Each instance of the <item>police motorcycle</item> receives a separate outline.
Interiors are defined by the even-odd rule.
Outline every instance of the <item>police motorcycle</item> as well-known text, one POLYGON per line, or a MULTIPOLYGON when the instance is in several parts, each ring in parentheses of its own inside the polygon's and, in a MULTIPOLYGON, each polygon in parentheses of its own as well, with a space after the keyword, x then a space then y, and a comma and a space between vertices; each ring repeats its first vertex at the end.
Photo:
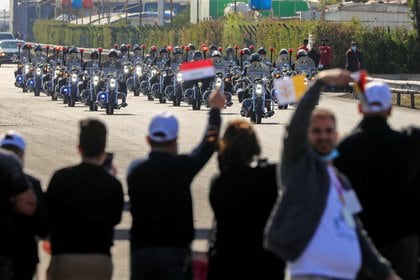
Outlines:
POLYGON ((182 75, 179 71, 179 67, 183 60, 183 51, 181 47, 177 46, 174 49, 174 55, 170 62, 170 70, 172 78, 171 84, 165 87, 165 92, 171 101, 172 99, 173 106, 180 106, 182 100, 184 100, 184 89, 182 75))
POLYGON ((42 85, 43 69, 43 64, 37 64, 36 66, 31 68, 31 76, 27 78, 27 87, 29 90, 34 92, 34 96, 40 96, 40 93, 42 89, 42 85))
POLYGON ((257 53, 251 54, 251 64, 247 69, 247 74, 251 82, 252 80, 252 86, 250 90, 250 96, 243 100, 242 105, 240 112, 241 116, 249 118, 251 122, 255 123, 260 124, 263 118, 268 118, 274 116, 274 108, 271 93, 268 89, 270 74, 269 68, 260 61, 260 57, 257 53))
POLYGON ((97 50, 93 50, 90 55, 91 60, 85 63, 84 62, 83 81, 83 88, 81 92, 81 100, 88 106, 90 111, 97 111, 98 109, 96 102, 97 100, 97 96, 99 92, 103 87, 104 83, 102 77, 101 65, 101 61, 102 47, 97 50))
POLYGON ((144 71, 145 69, 143 61, 143 57, 141 53, 142 51, 139 45, 135 44, 133 47, 134 54, 130 58, 130 60, 132 64, 132 69, 130 77, 127 78, 126 83, 127 90, 134 92, 134 96, 139 96, 141 91, 140 86, 141 82, 145 80, 147 76, 147 71, 144 71))
POLYGON ((120 109, 127 106, 126 102, 125 104, 126 96, 124 93, 119 91, 119 81, 118 83, 120 73, 118 69, 114 68, 107 68, 103 70, 104 77, 106 77, 104 85, 104 90, 99 92, 97 98, 96 106, 106 110, 105 111, 107 115, 113 115, 115 109, 120 109))
MULTIPOLYGON (((189 105, 191 105, 193 110, 200 110, 202 104, 204 91, 208 89, 210 85, 210 82, 206 80, 199 81, 195 81, 190 88, 186 86, 185 95, 185 97, 189 105)), ((196 50, 193 54, 192 59, 194 61, 201 60, 203 59, 203 55, 200 50, 196 50)))
POLYGON ((214 50, 211 55, 213 62, 214 68, 215 66, 216 75, 215 79, 211 84, 211 89, 206 90, 203 95, 204 104, 205 104, 207 108, 209 107, 208 100, 209 97, 212 91, 216 89, 220 90, 225 96, 226 100, 226 106, 228 106, 229 107, 233 105, 232 100, 232 93, 228 91, 227 90, 225 86, 225 82, 229 80, 225 80, 226 76, 226 72, 227 66, 223 61, 221 55, 221 54, 218 50, 214 50))
POLYGON ((31 62, 31 55, 30 51, 31 49, 31 45, 29 44, 25 44, 22 48, 23 52, 22 56, 18 59, 18 69, 15 73, 15 86, 19 88, 22 88, 22 92, 28 92, 28 87, 27 83, 28 79, 32 77, 34 68, 31 62))
MULTIPOLYGON (((65 63, 67 75, 64 75, 65 79, 65 84, 60 87, 60 95, 63 99, 63 103, 68 105, 70 107, 74 107, 76 102, 80 97, 80 89, 83 82, 81 78, 83 73, 82 69, 83 65, 83 59, 79 59, 79 51, 76 47, 71 47, 69 50, 69 54, 66 59, 66 63, 65 63)), ((83 57, 83 50, 80 53, 83 57)))
POLYGON ((155 76, 157 76, 157 81, 154 82, 151 87, 151 91, 154 97, 158 99, 160 103, 166 103, 167 97, 165 91, 166 87, 171 84, 173 73, 172 71, 168 69, 169 64, 168 55, 168 50, 165 48, 161 48, 158 59, 156 61, 156 65, 158 70, 155 76))
POLYGON ((153 101, 154 99, 152 93, 152 85, 157 82, 158 82, 159 78, 158 76, 159 72, 159 68, 155 65, 156 62, 157 48, 156 46, 152 46, 149 51, 149 55, 144 58, 144 66, 143 73, 142 80, 140 83, 140 90, 143 95, 147 97, 149 101, 153 101))
POLYGON ((317 72, 317 67, 315 66, 315 62, 309 57, 308 56, 306 51, 302 49, 297 52, 297 58, 294 64, 294 69, 297 74, 300 74, 305 75, 305 79, 308 84, 310 84, 313 80, 317 72))
MULTIPOLYGON (((292 56, 293 50, 289 48, 290 49, 286 49, 285 48, 281 49, 277 58, 276 59, 275 63, 275 67, 272 73, 272 85, 271 91, 274 101, 277 102, 278 91, 273 87, 273 84, 274 86, 276 80, 281 79, 288 79, 293 76, 297 74, 296 73, 293 69, 293 61, 292 56)), ((288 108, 288 104, 284 104, 286 105, 278 105, 278 109, 282 110, 288 108)))
POLYGON ((44 65, 46 65, 46 58, 42 53, 42 49, 41 45, 37 44, 34 49, 35 53, 35 56, 33 57, 31 61, 33 66, 31 68, 31 76, 29 76, 28 74, 26 83, 27 87, 28 90, 33 91, 35 96, 40 96, 40 93, 43 88, 44 65))

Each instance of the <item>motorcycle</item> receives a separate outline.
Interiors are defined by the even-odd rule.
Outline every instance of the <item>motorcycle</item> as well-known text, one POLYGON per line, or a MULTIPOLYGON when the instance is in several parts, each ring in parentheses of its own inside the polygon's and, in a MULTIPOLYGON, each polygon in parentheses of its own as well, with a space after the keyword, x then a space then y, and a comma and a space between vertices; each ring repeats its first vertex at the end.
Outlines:
POLYGON ((63 86, 60 88, 60 92, 63 97, 63 103, 68 104, 69 107, 74 107, 77 100, 79 96, 79 85, 80 79, 79 81, 80 68, 78 67, 73 67, 71 71, 67 80, 67 85, 63 86))
POLYGON ((26 84, 28 89, 32 91, 34 91, 34 96, 40 96, 40 94, 42 87, 43 66, 42 64, 38 64, 32 72, 32 77, 28 78, 26 84))
POLYGON ((105 90, 98 93, 97 98, 97 106, 98 106, 105 110, 107 115, 113 115, 115 109, 119 109, 124 106, 119 102, 119 98, 123 100, 126 98, 125 94, 119 91, 118 72, 112 72, 107 74, 107 78, 105 84, 105 90))
POLYGON ((181 102, 183 99, 183 94, 184 90, 183 89, 183 84, 182 75, 179 71, 178 73, 174 74, 172 78, 172 84, 167 86, 165 90, 166 95, 169 96, 173 103, 173 106, 180 106, 181 102))
POLYGON ((83 100, 84 100, 86 105, 89 106, 89 111, 96 111, 98 110, 98 106, 96 102, 98 94, 101 90, 103 83, 101 76, 101 72, 98 70, 94 73, 93 77, 88 76, 88 85, 89 85, 87 89, 83 89, 81 95, 83 100))
POLYGON ((217 73, 216 76, 215 80, 212 82, 211 89, 205 91, 203 95, 204 105, 208 108, 210 107, 208 101, 208 99, 212 91, 218 89, 225 95, 226 101, 226 106, 230 107, 231 106, 233 105, 231 92, 226 91, 225 88, 225 82, 228 82, 227 77, 226 80, 223 76, 223 73, 217 73))
POLYGON ((25 63, 22 67, 23 70, 21 74, 17 74, 17 75, 15 79, 15 86, 21 88, 22 88, 22 92, 28 92, 27 81, 32 75, 33 70, 34 70, 32 65, 28 62, 29 63, 25 63))
POLYGON ((165 90, 167 86, 171 84, 171 81, 173 76, 173 72, 172 72, 167 68, 165 69, 160 69, 158 72, 158 78, 157 82, 153 83, 151 89, 152 93, 154 97, 159 99, 159 103, 166 103, 167 96, 165 90))
POLYGON ((245 117, 249 117, 252 123, 260 124, 263 118, 273 117, 274 113, 274 108, 271 97, 271 93, 267 89, 267 83, 268 81, 266 77, 262 77, 254 80, 251 91, 251 97, 244 99, 242 103, 242 107, 240 112, 241 116, 245 117))
POLYGON ((185 92, 185 94, 188 100, 188 103, 193 106, 192 107, 193 110, 200 110, 202 102, 202 95, 203 97, 202 91, 203 83, 200 81, 196 83, 194 83, 192 88, 188 88, 185 92))
POLYGON ((141 80, 143 76, 143 67, 141 63, 136 63, 132 72, 132 73, 131 77, 128 78, 126 82, 127 90, 133 91, 134 92, 134 96, 139 96, 140 92, 140 84, 142 80, 141 80))

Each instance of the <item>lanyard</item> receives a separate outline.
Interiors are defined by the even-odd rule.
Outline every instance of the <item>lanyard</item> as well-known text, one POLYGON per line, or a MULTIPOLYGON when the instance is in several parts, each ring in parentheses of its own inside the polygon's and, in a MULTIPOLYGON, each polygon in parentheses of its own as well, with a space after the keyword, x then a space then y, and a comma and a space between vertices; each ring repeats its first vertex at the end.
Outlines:
POLYGON ((342 185, 339 180, 337 175, 333 169, 331 167, 330 172, 330 177, 335 188, 338 194, 340 200, 343 205, 345 205, 344 191, 342 187, 342 185))

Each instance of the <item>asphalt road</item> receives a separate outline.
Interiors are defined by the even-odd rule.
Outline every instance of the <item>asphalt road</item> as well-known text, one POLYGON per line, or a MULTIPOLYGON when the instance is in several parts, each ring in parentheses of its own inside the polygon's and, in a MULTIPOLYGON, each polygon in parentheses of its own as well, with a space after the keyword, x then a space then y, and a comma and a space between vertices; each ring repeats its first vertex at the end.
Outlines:
MULTIPOLYGON (((79 104, 71 108, 59 101, 52 101, 48 96, 35 97, 33 93, 22 93, 21 89, 14 87, 14 75, 15 65, 2 65, 0 69, 0 132, 11 129, 17 130, 25 136, 28 143, 25 164, 25 168, 27 172, 41 179, 44 189, 47 187, 50 177, 55 170, 70 165, 77 164, 80 160, 77 149, 78 120, 89 117, 98 118, 106 123, 109 133, 107 150, 115 154, 114 161, 118 170, 118 176, 126 188, 125 180, 127 168, 131 161, 148 154, 149 150, 145 140, 149 121, 155 112, 165 110, 173 112, 178 118, 180 123, 179 142, 179 152, 187 152, 193 149, 200 141, 206 125, 208 109, 204 108, 200 111, 192 111, 191 107, 184 105, 175 109, 171 104, 160 104, 156 101, 148 101, 143 96, 135 97, 130 93, 127 101, 129 105, 111 116, 106 115, 104 111, 89 112, 88 108, 79 104)), ((273 118, 263 119, 263 124, 255 126, 263 149, 262 155, 271 162, 278 161, 281 150, 281 141, 285 126, 293 112, 293 108, 286 110, 277 110, 273 118)), ((208 202, 208 190, 210 179, 217 171, 217 164, 214 156, 193 182, 195 224, 198 229, 210 228, 212 215, 208 202)), ((337 113, 338 128, 342 136, 348 133, 362 117, 357 113, 357 101, 343 98, 336 94, 325 93, 319 105, 337 113)), ((114 279, 128 279, 129 260, 127 234, 131 222, 129 213, 125 211, 122 223, 118 226, 117 237, 113 250, 114 266, 114 279)), ((396 107, 390 120, 392 127, 397 129, 411 125, 420 124, 420 111, 396 107)), ((239 117, 240 104, 235 99, 234 105, 222 112, 223 124, 239 117)), ((45 270, 48 264, 48 257, 42 252, 39 279, 44 279, 45 270)), ((201 241, 194 243, 195 250, 205 250, 205 242, 201 241)))

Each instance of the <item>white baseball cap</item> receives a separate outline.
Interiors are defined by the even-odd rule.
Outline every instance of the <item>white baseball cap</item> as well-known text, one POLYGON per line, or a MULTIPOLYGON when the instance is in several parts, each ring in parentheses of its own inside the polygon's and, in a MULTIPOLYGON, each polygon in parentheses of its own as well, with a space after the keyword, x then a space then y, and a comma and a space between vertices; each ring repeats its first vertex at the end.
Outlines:
POLYGON ((10 130, 10 131, 5 132, 0 135, 0 146, 2 147, 6 145, 11 145, 16 147, 23 151, 24 151, 26 147, 26 143, 22 135, 19 133, 15 131, 10 130))
POLYGON ((392 94, 390 88, 387 84, 380 82, 370 82, 366 84, 365 89, 364 95, 365 97, 362 101, 362 109, 364 113, 375 112, 379 112, 388 110, 392 105, 392 94))
POLYGON ((171 141, 177 138, 178 134, 178 122, 176 118, 172 113, 168 112, 160 112, 153 117, 151 122, 149 126, 149 138, 153 141, 161 143, 171 141))

